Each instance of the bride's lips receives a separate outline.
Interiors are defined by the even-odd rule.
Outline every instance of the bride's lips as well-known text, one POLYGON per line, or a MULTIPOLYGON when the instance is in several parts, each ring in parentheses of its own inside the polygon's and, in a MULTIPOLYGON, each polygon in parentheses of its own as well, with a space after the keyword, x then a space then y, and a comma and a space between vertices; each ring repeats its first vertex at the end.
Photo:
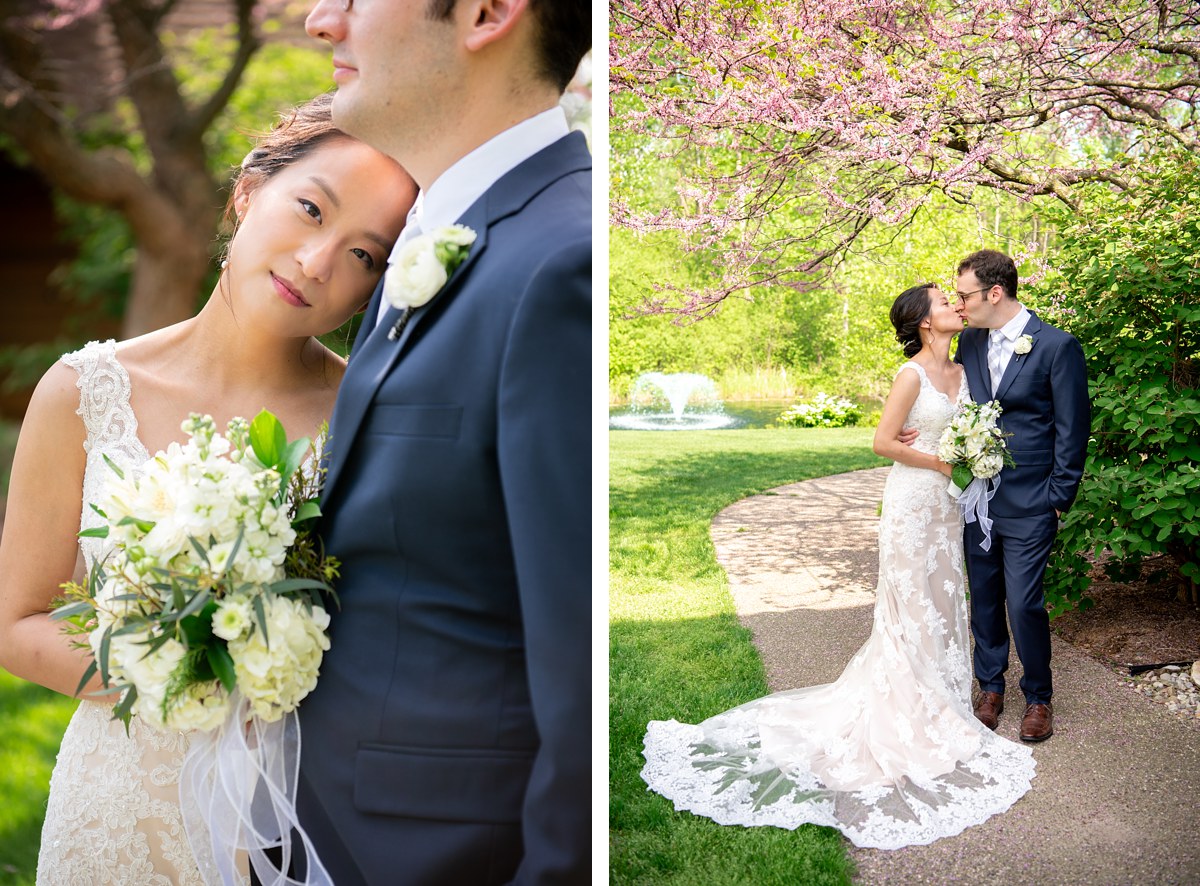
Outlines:
POLYGON ((334 66, 333 77, 334 81, 339 83, 348 78, 352 75, 357 73, 357 69, 345 63, 334 59, 334 66))
POLYGON ((284 302, 297 307, 310 307, 311 305, 305 300, 297 289, 287 281, 271 273, 271 278, 277 293, 284 302))

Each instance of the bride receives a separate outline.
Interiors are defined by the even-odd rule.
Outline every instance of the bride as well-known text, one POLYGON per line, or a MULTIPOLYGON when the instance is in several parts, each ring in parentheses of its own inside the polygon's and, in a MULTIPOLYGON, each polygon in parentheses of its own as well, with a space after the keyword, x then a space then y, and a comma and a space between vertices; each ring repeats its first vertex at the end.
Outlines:
MULTIPOLYGON (((72 696, 89 660, 48 616, 50 602, 76 571, 79 552, 88 568, 103 553, 102 540, 75 536, 99 520, 86 503, 96 499, 107 471, 105 457, 135 471, 151 454, 184 437, 179 427, 190 412, 211 413, 221 430, 232 416, 254 417, 264 406, 276 414, 292 437, 313 436, 330 414, 346 363, 314 338, 339 327, 366 303, 382 274, 392 245, 417 194, 414 182, 393 160, 333 128, 328 94, 301 107, 262 139, 241 166, 226 213, 236 220, 220 279, 203 309, 191 320, 118 344, 94 342, 66 356, 46 373, 32 397, 15 453, 0 560, 0 666, 25 679, 72 696)), ((185 733, 157 731, 134 719, 129 730, 110 717, 115 698, 98 695, 99 678, 90 681, 63 739, 52 778, 38 866, 38 884, 193 884, 203 882, 181 821, 177 780, 189 737, 185 733)))
POLYGON ((806 822, 837 827, 857 846, 892 849, 953 835, 1007 809, 1029 789, 1036 764, 1029 749, 993 734, 972 712, 968 617, 964 592, 962 522, 957 506, 947 492, 950 467, 935 456, 939 436, 957 408, 970 400, 964 372, 949 359, 949 346, 964 324, 946 298, 932 283, 907 289, 894 302, 890 316, 908 361, 898 371, 875 436, 874 451, 896 461, 886 482, 879 531, 879 573, 872 634, 834 683, 779 692, 717 715, 697 725, 654 721, 647 728, 642 776, 650 788, 674 801, 675 807, 708 817, 722 824, 767 825, 793 829, 806 822), (896 440, 902 426, 921 432, 912 448, 896 440))

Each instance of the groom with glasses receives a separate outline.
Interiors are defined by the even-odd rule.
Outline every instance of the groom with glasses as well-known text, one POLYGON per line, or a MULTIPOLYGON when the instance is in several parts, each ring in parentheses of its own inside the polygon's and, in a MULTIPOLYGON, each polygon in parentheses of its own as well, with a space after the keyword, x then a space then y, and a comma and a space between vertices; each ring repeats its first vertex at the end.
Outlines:
POLYGON ((365 884, 580 884, 590 878, 590 504, 591 158, 582 134, 570 133, 559 100, 591 42, 590 4, 584 0, 320 0, 307 19, 308 33, 332 45, 335 124, 396 159, 421 189, 357 336, 333 416, 321 531, 328 553, 340 559, 339 598, 319 684, 300 710, 303 745, 297 812, 337 886, 365 884))
POLYGON ((1053 735, 1050 631, 1042 580, 1061 514, 1072 506, 1082 476, 1090 428, 1090 404, 1083 351, 1075 337, 1044 322, 1017 301, 1018 274, 1012 258, 993 250, 980 250, 963 259, 958 268, 956 310, 970 326, 961 333, 955 360, 963 366, 975 402, 998 400, 1002 409, 1000 423, 1016 466, 1003 468, 988 511, 993 523, 990 548, 983 550, 983 533, 977 521, 964 529, 976 677, 980 688, 974 714, 993 730, 1004 708, 1005 674, 1009 660, 1009 630, 1024 672, 1020 685, 1026 704, 1018 735, 1023 741, 1039 742, 1053 735))

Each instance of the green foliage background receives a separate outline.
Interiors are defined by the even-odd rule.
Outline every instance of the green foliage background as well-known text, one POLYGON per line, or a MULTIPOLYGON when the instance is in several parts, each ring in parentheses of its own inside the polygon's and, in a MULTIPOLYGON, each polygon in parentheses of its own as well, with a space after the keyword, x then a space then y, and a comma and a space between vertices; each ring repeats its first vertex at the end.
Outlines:
MULTIPOLYGON (((136 249, 129 227, 119 212, 55 194, 55 207, 63 239, 75 246, 77 258, 55 270, 54 281, 81 308, 67 327, 66 337, 34 345, 0 347, 0 371, 9 371, 4 386, 13 391, 31 386, 62 353, 79 346, 95 335, 92 327, 97 316, 119 319, 124 311, 136 249)), ((204 136, 212 174, 223 190, 213 194, 214 209, 223 206, 227 197, 226 187, 257 134, 266 131, 286 110, 332 87, 327 49, 267 41, 253 57, 229 103, 204 136)), ((196 102, 211 93, 220 81, 235 44, 232 26, 161 35, 185 97, 196 102)), ((88 149, 113 148, 129 151, 140 170, 149 171, 151 161, 137 127, 135 110, 128 101, 120 101, 108 114, 92 119, 82 137, 88 149)), ((346 328, 326 336, 327 345, 344 352, 350 338, 346 328)), ((196 296, 198 310, 215 285, 218 271, 215 260, 212 273, 196 296)), ((213 231, 214 256, 220 247, 218 231, 213 231)))
POLYGON ((1195 602, 1200 573, 1200 162, 1184 154, 1154 183, 1130 197, 1099 188, 1088 191, 1079 212, 1058 212, 1055 220, 1061 227, 1054 271, 1039 287, 1038 295, 1050 320, 1075 334, 1085 347, 1093 409, 1092 432, 1083 484, 1057 540, 1047 584, 1047 599, 1054 614, 1086 601, 1091 558, 1099 558, 1109 576, 1120 581, 1136 575, 1147 558, 1165 556, 1167 570, 1176 574, 1195 602))
MULTIPOLYGON (((725 257, 719 249, 693 253, 686 236, 673 230, 639 234, 618 225, 610 231, 609 350, 609 391, 612 402, 624 401, 634 380, 641 372, 700 372, 715 379, 725 399, 808 396, 821 391, 879 405, 889 390, 894 371, 904 360, 887 315, 894 298, 907 287, 930 280, 952 291, 956 262, 970 252, 987 246, 1015 254, 1034 244, 1041 253, 1048 243, 1039 215, 1044 204, 977 189, 970 205, 937 194, 908 224, 871 224, 827 280, 815 288, 797 285, 760 287, 726 299, 712 316, 698 320, 669 313, 647 314, 646 307, 654 299, 674 300, 672 290, 697 290, 717 279, 725 257)), ((676 150, 671 140, 637 137, 616 130, 611 139, 612 196, 636 211, 653 211, 687 201, 680 189, 681 175, 697 158, 676 150)), ((808 221, 783 199, 770 224, 781 231, 801 231, 808 221)), ((614 98, 614 115, 637 111, 636 99, 622 93, 614 98)), ((798 249, 775 258, 779 267, 798 267, 808 256, 798 249)))

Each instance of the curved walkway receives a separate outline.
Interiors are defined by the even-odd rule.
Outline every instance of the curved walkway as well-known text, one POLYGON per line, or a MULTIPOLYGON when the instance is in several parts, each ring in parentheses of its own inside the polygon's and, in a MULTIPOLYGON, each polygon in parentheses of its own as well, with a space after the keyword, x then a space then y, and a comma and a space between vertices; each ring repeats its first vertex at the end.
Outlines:
MULTIPOLYGON (((1055 736, 1034 748, 1039 770, 1031 791, 1008 812, 959 835, 924 846, 892 851, 851 849, 863 884, 1098 884, 1200 884, 1200 856, 1196 812, 1200 805, 1200 732, 1175 720, 1165 710, 1123 686, 1119 675, 1054 637, 1055 736)), ((716 516, 711 527, 718 560, 727 572, 740 621, 753 632, 772 691, 834 680, 870 632, 877 566, 876 523, 887 467, 791 484, 735 503, 716 516)), ((1021 670, 1014 651, 1008 676, 1010 707, 1003 713, 998 733, 1015 740, 1022 710, 1017 685, 1021 670)))

